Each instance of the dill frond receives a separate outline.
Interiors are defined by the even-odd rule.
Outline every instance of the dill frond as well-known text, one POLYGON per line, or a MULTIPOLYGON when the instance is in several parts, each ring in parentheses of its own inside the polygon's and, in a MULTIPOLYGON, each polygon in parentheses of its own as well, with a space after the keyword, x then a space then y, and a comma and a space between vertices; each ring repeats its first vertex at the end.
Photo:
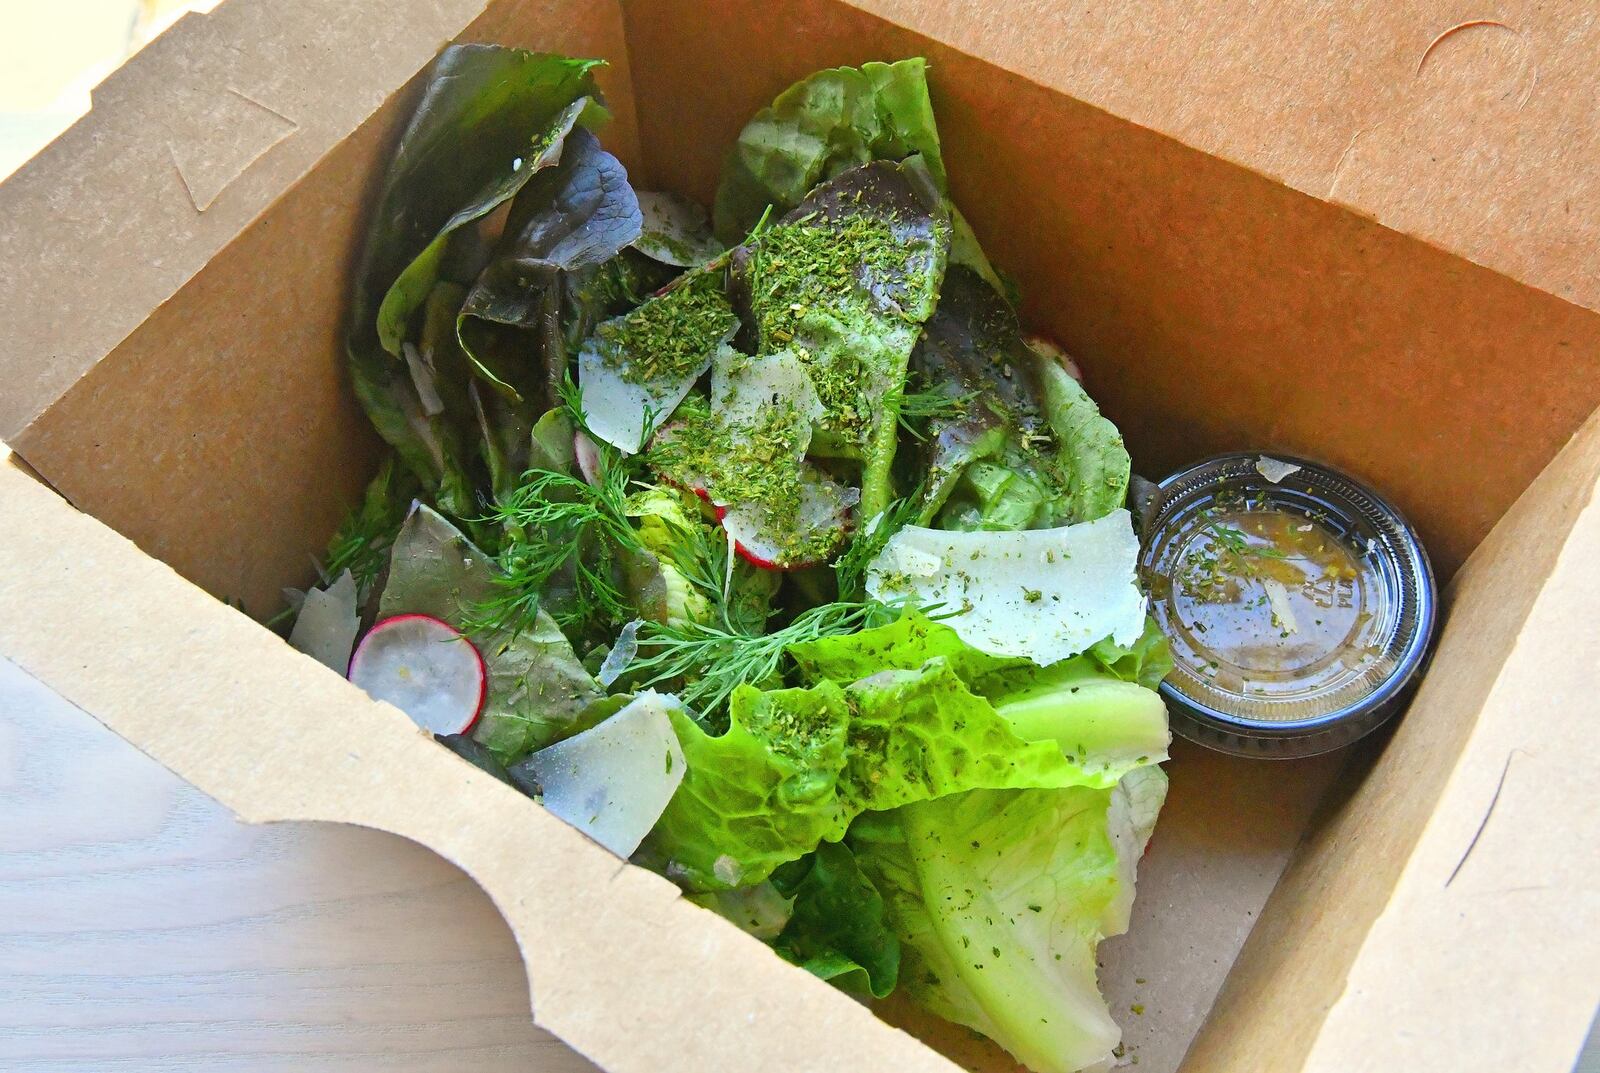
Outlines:
POLYGON ((615 579, 621 556, 644 551, 627 514, 627 494, 633 482, 630 468, 619 454, 601 444, 599 480, 593 485, 577 476, 550 470, 530 470, 513 492, 496 503, 486 520, 502 526, 507 534, 497 560, 502 571, 495 581, 499 594, 478 607, 470 618, 469 629, 522 631, 532 626, 552 578, 570 573, 572 601, 551 613, 564 630, 600 620, 613 624, 633 618, 633 609, 615 579))
POLYGON ((639 688, 675 682, 677 695, 702 721, 711 720, 738 685, 770 686, 782 667, 786 649, 792 644, 851 633, 861 628, 878 609, 878 605, 864 602, 835 602, 807 609, 785 626, 770 633, 752 635, 709 624, 690 622, 674 625, 646 622, 637 635, 640 653, 628 667, 639 688))

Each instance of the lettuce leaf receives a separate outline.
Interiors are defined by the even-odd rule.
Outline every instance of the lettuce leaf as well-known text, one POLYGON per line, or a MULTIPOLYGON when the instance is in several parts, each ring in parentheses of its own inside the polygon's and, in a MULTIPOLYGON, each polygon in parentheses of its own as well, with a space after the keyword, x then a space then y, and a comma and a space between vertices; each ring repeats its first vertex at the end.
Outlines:
POLYGON ((1112 824, 1132 825, 1127 808, 1113 816, 1114 789, 1074 788, 974 791, 866 817, 851 830, 850 844, 864 874, 882 894, 902 950, 901 978, 913 998, 944 1019, 966 1025, 996 1041, 1035 1073, 1071 1073, 1108 1058, 1121 1037, 1097 988, 1095 953, 1099 940, 1125 926, 1133 879, 1118 849, 1135 841, 1113 837, 1112 824))
MULTIPOLYGON (((1043 668, 1025 659, 990 655, 967 645, 950 626, 911 610, 892 623, 837 637, 827 637, 791 646, 789 650, 806 679, 842 682, 881 680, 885 672, 945 668, 1024 740, 1053 740, 1075 768, 1074 784, 1111 787, 1133 769, 1165 761, 1170 740, 1164 704, 1154 689, 1135 680, 1163 666, 1164 639, 1148 630, 1139 640, 1140 654, 1103 642, 1090 652, 1043 668), (1101 660, 1109 655, 1136 678, 1125 678, 1107 670, 1101 660)), ((890 806, 876 801, 867 807, 881 809, 890 806)))
POLYGON ((810 446, 810 454, 861 460, 861 516, 872 517, 889 505, 891 469, 896 451, 900 400, 911 354, 923 324, 934 312, 949 250, 950 221, 927 169, 918 160, 899 164, 875 162, 845 172, 813 189, 792 211, 732 255, 731 289, 747 321, 755 326, 755 352, 759 357, 791 350, 803 363, 825 411, 810 446))
POLYGON ((715 234, 730 245, 739 241, 769 209, 778 216, 795 207, 816 185, 853 167, 875 160, 897 161, 921 153, 942 192, 945 182, 937 129, 925 78, 926 61, 918 57, 889 64, 873 61, 858 68, 842 67, 820 71, 790 87, 746 125, 726 162, 714 205, 715 234))
POLYGON ((596 122, 603 118, 590 72, 598 61, 572 59, 486 45, 456 45, 444 50, 431 68, 419 103, 401 136, 368 225, 366 243, 357 269, 345 344, 354 390, 380 435, 391 444, 441 509, 460 519, 478 512, 472 477, 471 412, 429 395, 405 349, 417 327, 418 313, 448 269, 452 278, 470 279, 478 268, 449 265, 477 240, 472 224, 512 198, 537 170, 553 162, 553 148, 576 121, 596 122))
POLYGON ((479 376, 514 403, 528 403, 541 412, 555 405, 567 365, 561 319, 560 274, 598 268, 640 237, 644 218, 623 166, 588 130, 576 129, 565 137, 558 165, 536 174, 517 195, 496 253, 468 294, 457 318, 457 333, 479 376))
MULTIPOLYGON (((870 62, 858 68, 842 67, 820 71, 794 84, 747 124, 726 161, 715 204, 714 220, 717 235, 730 244, 745 236, 769 210, 776 217, 795 207, 813 187, 851 168, 873 160, 901 161, 918 156, 941 196, 948 187, 926 76, 926 60, 915 57, 892 63, 870 62)), ((945 206, 952 223, 950 262, 971 268, 999 294, 1011 291, 991 265, 966 219, 946 196, 945 206)))
POLYGON ((687 761, 687 776, 652 835, 652 848, 666 858, 668 875, 694 891, 736 887, 760 882, 781 865, 804 856, 823 841, 839 841, 856 815, 980 787, 1064 786, 1103 781, 1104 776, 1068 757, 1054 743, 1021 739, 987 701, 969 692, 949 663, 936 657, 915 670, 887 670, 844 687, 825 679, 810 687, 763 691, 742 685, 730 697, 728 731, 714 737, 686 714, 673 719, 687 761))
POLYGON ((926 474, 917 523, 945 529, 1021 530, 1093 521, 1123 505, 1130 477, 1130 460, 1117 429, 1058 363, 1026 346, 1012 305, 970 270, 953 266, 947 273, 939 303, 912 358, 911 366, 926 389, 944 397, 945 409, 931 418, 921 448, 921 467, 926 474))
POLYGON ((792 899, 792 912, 781 933, 776 937, 775 948, 781 956, 842 988, 883 998, 894 990, 899 976, 900 942, 888 923, 885 901, 857 864, 847 845, 824 842, 809 857, 782 871, 775 879, 775 887, 792 899))

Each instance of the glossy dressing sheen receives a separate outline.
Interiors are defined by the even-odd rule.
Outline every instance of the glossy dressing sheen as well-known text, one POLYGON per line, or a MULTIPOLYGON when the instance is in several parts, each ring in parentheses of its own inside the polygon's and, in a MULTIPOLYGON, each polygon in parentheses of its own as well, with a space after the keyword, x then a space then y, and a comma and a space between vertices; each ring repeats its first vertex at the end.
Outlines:
POLYGON ((1369 550, 1355 546, 1351 535, 1340 532, 1317 511, 1250 499, 1198 511, 1168 537, 1164 572, 1151 578, 1152 611, 1172 643, 1179 673, 1198 677, 1213 689, 1266 701, 1295 701, 1324 695, 1368 676, 1382 660, 1381 597, 1369 550))

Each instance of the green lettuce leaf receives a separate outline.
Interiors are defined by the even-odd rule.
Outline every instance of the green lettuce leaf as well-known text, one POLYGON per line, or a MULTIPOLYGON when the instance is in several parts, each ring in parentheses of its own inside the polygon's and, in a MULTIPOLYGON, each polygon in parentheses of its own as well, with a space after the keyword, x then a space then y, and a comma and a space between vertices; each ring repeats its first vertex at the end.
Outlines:
POLYGON ((900 399, 910 356, 923 324, 935 311, 949 247, 949 218, 925 167, 875 162, 846 171, 813 190, 791 212, 732 255, 731 291, 755 329, 756 354, 794 353, 806 368, 824 411, 808 450, 812 455, 859 459, 862 465, 860 515, 870 518, 888 506, 891 496, 890 474, 896 450, 900 399))
POLYGON ((416 474, 440 508, 458 518, 472 517, 477 507, 471 476, 471 412, 437 407, 415 378, 416 362, 407 360, 404 345, 417 329, 417 315, 450 265, 476 241, 475 228, 467 226, 509 200, 536 171, 552 162, 552 148, 575 121, 595 122, 603 118, 590 73, 598 61, 570 59, 487 45, 458 45, 445 49, 429 72, 422 97, 398 143, 369 224, 363 253, 357 269, 346 342, 354 390, 377 430, 416 474))
POLYGON ((882 999, 894 990, 899 976, 900 943, 889 924, 884 900, 871 881, 864 875, 847 845, 825 842, 809 857, 786 869, 774 881, 778 891, 792 898, 792 912, 774 945, 779 955, 846 990, 867 993, 882 999))
POLYGON ((1087 654, 1106 673, 1128 682, 1134 682, 1152 690, 1156 689, 1174 667, 1170 647, 1166 636, 1152 617, 1147 616, 1144 631, 1132 646, 1119 646, 1107 637, 1090 648, 1087 654))
MULTIPOLYGON (((892 682, 884 674, 919 671, 928 678, 919 695, 893 699, 909 712, 948 683, 944 675, 959 681, 974 701, 1003 719, 1014 734, 1030 742, 1053 740, 1073 769, 1072 784, 1110 787, 1133 769, 1165 761, 1170 738, 1164 704, 1157 692, 1136 680, 1163 666, 1154 650, 1165 651, 1159 633, 1152 637, 1149 629, 1133 649, 1120 649, 1105 640, 1089 653, 1042 668, 1024 659, 994 656, 969 647, 951 627, 910 610, 894 622, 843 636, 826 637, 789 647, 803 678, 837 682, 892 682), (1128 680, 1106 669, 1101 659, 1109 657, 1135 676, 1128 680)), ((971 717, 960 709, 971 704, 955 692, 941 699, 953 715, 971 717)), ((864 806, 872 810, 893 807, 880 797, 864 806)))
POLYGON ((713 737, 685 714, 672 717, 688 763, 685 779, 652 835, 653 846, 667 859, 668 875, 699 891, 747 885, 766 879, 778 866, 801 857, 824 841, 839 841, 857 814, 981 787, 1067 786, 1104 780, 1096 762, 1091 771, 1048 741, 1028 741, 1018 736, 988 702, 968 691, 949 663, 937 657, 916 670, 886 670, 845 687, 824 679, 811 687, 763 691, 741 685, 729 699, 729 730, 713 737))
POLYGON ((966 1025, 996 1041, 1035 1073, 1072 1073, 1109 1057, 1121 1036, 1097 988, 1095 953, 1099 940, 1125 919, 1132 883, 1111 830, 1114 790, 1085 787, 972 792, 908 806, 864 819, 851 832, 850 843, 863 872, 885 899, 893 929, 902 946, 901 979, 914 999, 944 1019, 966 1025))
POLYGON ((937 310, 929 320, 910 364, 918 380, 945 403, 930 418, 921 443, 921 469, 926 473, 917 523, 945 529, 1022 530, 1093 520, 1124 504, 1131 466, 1119 433, 1060 365, 1025 344, 1012 305, 971 270, 954 266, 947 273, 937 310))
POLYGON ((924 59, 913 58, 890 64, 871 62, 859 68, 842 67, 820 71, 790 87, 746 125, 726 163, 715 201, 714 215, 716 234, 729 245, 740 241, 770 207, 775 216, 793 209, 816 185, 849 169, 874 160, 896 161, 920 153, 942 192, 945 180, 936 126, 926 84, 924 59))
MULTIPOLYGON (((540 610, 531 629, 515 632, 500 630, 467 632, 483 657, 489 674, 486 705, 472 736, 504 766, 554 740, 592 704, 605 694, 585 668, 552 618, 540 610)), ((394 541, 388 579, 380 598, 379 617, 411 612, 431 615, 463 630, 479 609, 496 594, 494 561, 441 515, 418 504, 394 541)))
POLYGON ((1125 505, 1132 466, 1121 435, 1113 423, 1104 417, 1080 384, 1055 361, 1041 355, 1034 356, 1043 387, 1043 408, 1055 442, 1054 469, 1067 494, 1061 520, 1067 524, 1096 520, 1125 505))
MULTIPOLYGON (((842 67, 820 71, 794 84, 748 122, 727 160, 716 197, 714 215, 716 234, 731 245, 746 235, 768 211, 779 217, 796 206, 815 186, 851 168, 875 160, 899 161, 919 156, 940 196, 947 194, 947 182, 927 80, 926 60, 917 56, 893 63, 870 62, 858 68, 842 67)), ((950 261, 973 269, 1000 294, 1008 291, 983 252, 968 222, 946 197, 952 231, 950 261)))
POLYGON ((687 768, 684 780, 647 842, 666 859, 666 874, 693 890, 727 889, 759 883, 780 865, 804 855, 824 839, 841 839, 851 817, 837 789, 845 762, 848 710, 842 688, 826 683, 818 688, 763 691, 742 685, 729 698, 729 729, 714 738, 683 712, 672 712, 673 725, 684 751, 687 768))

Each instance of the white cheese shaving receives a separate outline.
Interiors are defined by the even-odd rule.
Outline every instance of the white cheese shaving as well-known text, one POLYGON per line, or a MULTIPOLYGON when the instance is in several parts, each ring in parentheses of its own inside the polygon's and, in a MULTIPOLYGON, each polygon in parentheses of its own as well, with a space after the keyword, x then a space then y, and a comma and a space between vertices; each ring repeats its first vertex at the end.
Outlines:
POLYGON ((533 754, 526 762, 542 789, 544 807, 622 858, 630 857, 660 817, 684 776, 686 761, 667 712, 678 705, 677 698, 646 690, 619 712, 589 730, 533 754))
POLYGON ((1290 475, 1302 469, 1300 465, 1286 462, 1266 456, 1260 456, 1255 464, 1255 468, 1271 483, 1277 484, 1290 475))
POLYGON ((1274 625, 1283 633, 1294 634, 1298 629, 1297 620, 1291 604, 1287 587, 1280 581, 1270 578, 1262 579, 1262 584, 1266 592, 1274 625))
POLYGON ((1130 645, 1138 639, 1144 627, 1145 601, 1135 581, 1139 547, 1128 511, 1120 509, 1094 521, 1066 527, 1020 532, 958 532, 908 526, 892 537, 868 569, 867 590, 872 597, 888 602, 907 600, 940 605, 937 613, 968 645, 993 654, 1025 657, 1044 667, 1078 654, 1108 635, 1117 644, 1130 645))
POLYGON ((725 344, 717 351, 712 367, 710 390, 712 410, 730 425, 762 425, 771 407, 781 404, 793 405, 797 412, 814 421, 820 420, 826 412, 804 363, 794 352, 786 350, 758 357, 747 356, 725 344))
POLYGON ((357 603, 357 588, 350 571, 346 570, 331 584, 324 589, 312 589, 304 595, 289 641, 290 645, 343 675, 347 672, 355 640, 359 630, 357 603))
POLYGON ((578 358, 578 375, 587 427, 594 436, 630 454, 638 452, 652 427, 666 420, 684 399, 696 381, 710 367, 712 355, 709 351, 699 364, 680 377, 661 377, 647 382, 632 382, 602 353, 592 335, 581 349, 578 358))

